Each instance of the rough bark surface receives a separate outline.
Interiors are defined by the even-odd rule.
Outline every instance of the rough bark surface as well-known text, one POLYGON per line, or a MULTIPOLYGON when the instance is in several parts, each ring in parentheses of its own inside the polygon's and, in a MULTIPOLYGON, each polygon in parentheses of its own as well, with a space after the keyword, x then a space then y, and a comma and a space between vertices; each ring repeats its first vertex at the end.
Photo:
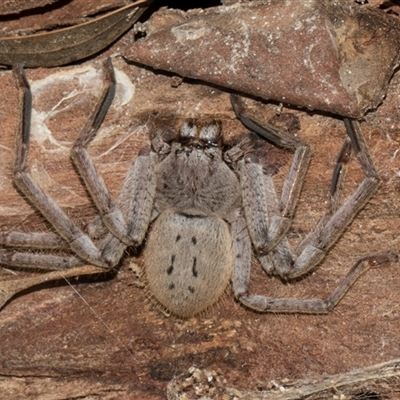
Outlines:
POLYGON ((346 0, 326 1, 317 0, 305 2, 293 1, 265 1, 261 0, 239 6, 217 7, 184 13, 168 10, 158 12, 148 23, 147 36, 140 39, 130 47, 125 55, 127 59, 156 69, 168 71, 264 99, 293 104, 313 110, 319 110, 360 119, 367 111, 377 108, 386 92, 388 82, 399 62, 400 36, 400 26, 397 19, 379 10, 367 8, 346 0))
MULTIPOLYGON (((338 374, 400 357, 400 282, 399 263, 371 271, 360 279, 332 312, 325 316, 259 314, 246 309, 235 301, 230 290, 211 310, 188 320, 167 317, 148 298, 130 263, 141 264, 139 251, 124 259, 116 273, 44 285, 28 290, 7 304, 0 312, 0 391, 6 399, 34 398, 39 399, 165 399, 168 383, 192 367, 217 371, 226 381, 226 386, 255 391, 266 390, 300 378, 317 379, 324 374, 338 374)), ((181 81, 175 77, 130 65, 117 56, 113 61, 117 74, 117 96, 98 136, 90 147, 90 152, 113 195, 117 196, 126 171, 142 146, 149 142, 148 135, 153 127, 166 124, 176 129, 188 117, 213 117, 221 120, 226 137, 231 138, 246 132, 231 110, 228 93, 197 83, 181 81)), ((379 191, 359 214, 316 271, 303 279, 287 284, 265 275, 254 260, 251 291, 276 296, 307 298, 326 297, 359 257, 384 251, 400 252, 400 157, 399 153, 400 99, 400 76, 398 72, 392 79, 386 99, 376 112, 368 114, 362 129, 383 182, 379 191)), ((27 74, 33 89, 32 144, 29 165, 32 175, 82 228, 96 213, 69 158, 69 149, 94 105, 102 84, 101 60, 110 55, 123 53, 134 37, 129 34, 99 58, 71 67, 29 70, 27 74)), ((278 119, 276 106, 251 102, 249 106, 264 120, 298 120, 301 129, 296 134, 309 143, 314 154, 289 237, 291 244, 297 244, 327 210, 329 185, 336 158, 346 135, 341 120, 325 115, 285 107, 278 119)), ((13 150, 19 114, 17 89, 11 71, 3 71, 0 75, 3 96, 0 105, 2 132, 0 143, 0 230, 46 231, 51 229, 12 185, 13 150)), ((265 145, 265 163, 275 167, 276 183, 279 189, 287 173, 291 155, 265 145)), ((364 177, 357 161, 352 160, 345 183, 345 195, 350 194, 364 177)), ((29 275, 25 272, 0 269, 1 280, 29 275)), ((400 387, 395 381, 388 390, 395 399, 400 387)), ((358 393, 372 393, 367 383, 358 393)))

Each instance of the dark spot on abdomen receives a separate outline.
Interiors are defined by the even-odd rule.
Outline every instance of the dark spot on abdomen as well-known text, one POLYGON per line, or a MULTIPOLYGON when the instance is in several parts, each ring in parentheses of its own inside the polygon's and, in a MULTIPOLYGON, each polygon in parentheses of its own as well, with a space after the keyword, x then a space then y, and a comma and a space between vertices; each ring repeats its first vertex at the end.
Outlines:
POLYGON ((175 260, 175 255, 172 255, 171 258, 171 264, 167 270, 168 271, 166 271, 168 275, 171 275, 173 271, 174 267, 173 265, 175 260))
POLYGON ((196 257, 193 258, 192 273, 194 277, 197 277, 198 276, 198 272, 196 268, 197 261, 196 257))

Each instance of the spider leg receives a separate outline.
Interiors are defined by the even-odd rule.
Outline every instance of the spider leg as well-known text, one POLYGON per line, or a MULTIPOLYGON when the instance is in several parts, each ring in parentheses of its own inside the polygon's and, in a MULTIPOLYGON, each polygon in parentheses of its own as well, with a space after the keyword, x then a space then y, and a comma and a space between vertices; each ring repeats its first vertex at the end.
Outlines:
MULTIPOLYGON (((58 256, 47 254, 41 254, 26 252, 22 252, 9 249, 0 249, 0 264, 14 267, 34 269, 54 270, 72 268, 78 266, 85 264, 80 258, 73 256, 58 256)), ((23 232, 12 231, 10 232, 0 232, 0 245, 12 248, 24 248, 28 250, 36 249, 41 250, 65 250, 69 248, 64 240, 57 234, 50 232, 31 232, 27 233, 23 232)))
POLYGON ((297 247, 296 251, 298 255, 305 249, 308 244, 315 242, 329 220, 335 212, 339 209, 343 183, 347 166, 351 156, 352 146, 350 137, 346 137, 341 150, 338 156, 332 178, 330 190, 330 196, 329 211, 321 217, 314 229, 307 235, 297 247))
MULTIPOLYGON (((276 221, 276 216, 279 215, 279 202, 272 177, 264 172, 255 155, 250 153, 239 164, 242 189, 242 196, 245 214, 247 222, 247 227, 253 242, 255 237, 260 243, 265 237, 269 240, 270 230, 270 224, 276 221)), ((257 256, 264 270, 269 274, 279 271, 279 273, 285 272, 290 269, 292 263, 293 257, 287 238, 284 234, 278 243, 270 251, 265 254, 257 252, 257 256)))
POLYGON ((270 140, 278 146, 290 149, 296 149, 291 168, 285 181, 279 206, 277 216, 270 216, 270 210, 274 191, 272 182, 268 183, 263 176, 262 168, 255 156, 251 153, 244 157, 244 161, 240 165, 240 176, 242 188, 243 203, 250 236, 263 268, 270 273, 275 271, 284 278, 296 278, 306 273, 312 269, 324 258, 326 253, 338 239, 344 230, 375 192, 379 185, 379 179, 360 129, 358 122, 345 118, 344 121, 348 135, 341 150, 333 176, 331 187, 331 205, 329 211, 296 249, 295 254, 299 255, 295 262, 286 243, 278 245, 290 224, 308 165, 310 154, 308 148, 288 135, 269 126, 258 122, 243 114, 241 105, 234 96, 232 102, 236 113, 246 127, 270 140), (354 151, 364 171, 366 177, 353 194, 339 207, 339 201, 344 173, 352 150, 354 151))
MULTIPOLYGON (((0 234, 0 243, 7 246, 52 249, 62 247, 66 244, 81 259, 100 267, 109 268, 117 264, 127 245, 115 240, 109 234, 100 244, 100 250, 93 242, 90 237, 74 224, 60 208, 33 180, 26 170, 26 166, 30 137, 30 123, 32 103, 32 94, 23 69, 21 65, 14 67, 14 73, 21 92, 22 114, 17 139, 14 172, 14 180, 17 186, 52 225, 61 238, 51 233, 31 233, 27 234, 15 232, 0 234)), ((149 149, 143 148, 128 173, 118 202, 129 218, 129 224, 125 225, 122 213, 114 203, 101 178, 97 173, 86 151, 85 147, 94 137, 111 103, 115 89, 115 81, 111 61, 107 62, 106 72, 109 82, 105 87, 99 103, 74 146, 75 161, 86 183, 93 198, 100 211, 108 211, 102 213, 106 226, 121 224, 123 230, 129 237, 129 244, 139 244, 143 239, 149 223, 155 190, 155 180, 152 161, 149 149)), ((30 262, 35 267, 41 263, 45 269, 53 262, 60 267, 82 264, 74 257, 60 257, 35 254, 12 253, 4 251, 2 261, 15 266, 27 266, 30 262)))
POLYGON ((128 246, 141 244, 148 227, 155 191, 155 181, 154 168, 149 149, 142 148, 135 162, 130 169, 125 180, 122 191, 117 203, 112 198, 102 178, 95 167, 87 151, 87 146, 94 139, 112 101, 115 93, 116 81, 111 61, 109 58, 105 65, 106 84, 93 115, 89 119, 75 143, 71 151, 71 156, 92 198, 100 213, 103 222, 110 232, 128 246))
POLYGON ((107 268, 111 267, 103 260, 100 252, 90 238, 70 220, 64 212, 58 206, 34 181, 30 175, 26 170, 26 164, 29 147, 30 135, 30 124, 32 101, 32 97, 29 84, 27 80, 22 65, 14 66, 14 72, 18 84, 22 94, 22 117, 19 127, 19 134, 17 135, 16 152, 14 168, 14 181, 17 186, 31 202, 43 215, 77 255, 88 262, 101 267, 107 268))
POLYGON ((359 126, 358 122, 345 118, 344 121, 348 135, 350 139, 352 147, 366 176, 352 195, 339 208, 337 199, 340 195, 340 184, 342 172, 349 159, 349 142, 347 138, 339 156, 337 166, 334 172, 331 188, 331 198, 333 199, 330 213, 321 220, 313 231, 301 242, 295 252, 299 255, 291 271, 287 276, 290 278, 298 277, 306 273, 316 266, 324 257, 327 251, 333 246, 347 226, 349 225, 357 214, 369 200, 379 187, 380 181, 359 126))
MULTIPOLYGON (((267 253, 257 256, 264 270, 269 274, 279 271, 279 273, 286 271, 286 267, 292 266, 293 255, 286 235, 284 235, 276 246, 267 253)), ((264 174, 263 180, 266 198, 267 212, 269 221, 273 221, 276 215, 279 215, 279 201, 276 194, 275 187, 272 176, 264 174)))
POLYGON ((128 245, 134 244, 128 236, 127 232, 128 230, 123 215, 112 198, 102 178, 98 173, 87 151, 87 147, 96 135, 114 98, 116 89, 116 83, 115 74, 109 58, 104 66, 106 81, 96 107, 93 113, 86 123, 79 136, 75 142, 71 150, 71 157, 81 176, 89 193, 100 213, 101 219, 109 230, 122 241, 128 245))
MULTIPOLYGON (((71 268, 82 265, 83 261, 77 257, 71 256, 58 256, 47 254, 39 254, 17 251, 9 249, 0 249, 0 264, 14 267, 51 270, 71 268)), ((36 232, 29 233, 17 232, 0 232, 0 245, 8 247, 47 250, 68 249, 66 242, 58 235, 54 233, 36 232)))
POLYGON ((64 249, 68 248, 66 242, 58 235, 54 233, 50 232, 32 232, 28 233, 22 232, 12 231, 10 232, 0 232, 0 245, 5 246, 21 248, 36 249, 64 249))
MULTIPOLYGON (((149 149, 145 147, 140 150, 135 161, 130 168, 125 179, 118 201, 118 206, 127 222, 126 227, 126 232, 130 239, 130 244, 136 245, 140 244, 143 240, 151 220, 153 208, 153 200, 155 196, 156 186, 154 167, 154 161, 149 149)), ((113 232, 106 235, 101 241, 100 245, 101 253, 111 264, 116 263, 120 260, 128 245, 124 242, 113 232)), ((102 232, 100 220, 95 220, 89 226, 90 232, 96 235, 102 232)))
POLYGON ((43 254, 27 253, 9 250, 0 250, 0 264, 6 265, 11 267, 24 268, 38 270, 65 270, 83 265, 84 263, 80 258, 72 256, 59 256, 47 254, 43 254))
MULTIPOLYGON (((242 187, 244 209, 246 218, 240 217, 232 223, 231 231, 234 256, 234 268, 232 276, 232 285, 235 297, 243 304, 250 308, 262 312, 284 312, 321 314, 331 311, 359 277, 371 268, 379 267, 398 260, 397 256, 391 253, 374 255, 358 260, 348 273, 326 299, 273 298, 262 295, 253 295, 248 292, 250 280, 251 258, 251 244, 255 232, 257 238, 268 237, 268 223, 279 210, 279 203, 271 175, 264 174, 256 156, 248 152, 239 163, 240 176, 242 187), (253 216, 258 216, 259 221, 253 216)), ((335 226, 333 221, 344 213, 353 217, 358 212, 373 193, 363 187, 375 183, 376 173, 369 156, 365 154, 367 150, 359 131, 356 130, 354 139, 346 139, 338 159, 331 185, 331 208, 316 236, 318 239, 327 225, 333 224, 339 233, 344 229, 343 225, 335 226), (357 191, 353 197, 360 198, 360 203, 354 204, 350 201, 351 207, 339 206, 340 190, 345 170, 351 151, 350 141, 356 141, 355 151, 363 149, 359 158, 363 164, 367 174, 366 183, 360 185, 362 189, 357 191)), ((280 243, 267 254, 258 256, 263 268, 269 272, 274 270, 283 276, 293 276, 292 263, 293 258, 285 236, 280 243)), ((314 260, 311 256, 307 261, 310 265, 315 266, 321 259, 314 260)), ((342 224, 351 222, 346 220, 342 224)))
POLYGON ((299 313, 319 314, 323 314, 327 313, 335 307, 341 299, 360 276, 371 268, 374 268, 387 265, 390 262, 398 262, 398 257, 391 253, 375 255, 363 258, 356 262, 347 274, 332 292, 327 299, 307 299, 285 298, 274 298, 261 295, 253 295, 248 293, 250 278, 251 256, 251 241, 246 226, 246 222, 243 217, 239 217, 236 221, 233 222, 231 231, 234 256, 234 266, 232 278, 232 286, 235 297, 243 304, 248 307, 257 311, 264 312, 299 313))
POLYGON ((247 128, 270 141, 277 146, 295 152, 288 176, 283 185, 278 215, 277 213, 268 221, 264 207, 259 207, 259 204, 267 204, 264 176, 261 166, 252 154, 248 155, 241 169, 241 183, 243 195, 243 203, 250 236, 256 251, 258 255, 266 255, 277 246, 290 227, 311 157, 311 151, 308 145, 299 139, 279 130, 271 125, 259 122, 245 115, 238 97, 231 95, 231 101, 236 115, 247 128))
POLYGON ((232 247, 234 258, 234 263, 232 277, 232 287, 235 297, 240 300, 242 295, 247 293, 250 281, 251 252, 251 241, 249 235, 245 218, 241 216, 234 220, 231 225, 232 247))
POLYGON ((330 213, 331 215, 339 209, 340 203, 340 198, 342 186, 344 179, 348 163, 349 163, 352 150, 352 144, 349 135, 345 140, 341 150, 337 158, 337 160, 332 178, 330 190, 330 213))

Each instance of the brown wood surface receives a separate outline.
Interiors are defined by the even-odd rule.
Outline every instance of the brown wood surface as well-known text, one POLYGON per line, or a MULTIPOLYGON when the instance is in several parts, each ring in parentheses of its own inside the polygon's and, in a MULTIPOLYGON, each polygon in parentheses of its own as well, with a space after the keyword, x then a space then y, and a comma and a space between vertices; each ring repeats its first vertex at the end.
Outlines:
MULTIPOLYGON (((340 373, 399 357, 400 295, 400 264, 395 264, 369 272, 359 280, 334 310, 327 316, 260 314, 247 310, 234 300, 230 289, 218 304, 204 314, 188 320, 167 317, 147 298, 145 290, 129 265, 132 261, 140 264, 140 252, 125 258, 116 274, 53 284, 27 291, 10 302, 0 312, 0 391, 9 399, 33 398, 38 399, 165 399, 167 383, 192 367, 217 371, 227 380, 227 385, 244 389, 263 390, 288 380, 340 373)), ((187 117, 213 117, 221 120, 226 137, 231 138, 246 132, 231 111, 228 94, 198 83, 181 83, 172 77, 127 64, 120 58, 114 58, 118 84, 116 99, 90 151, 111 192, 117 195, 126 171, 143 144, 148 143, 148 133, 155 126, 166 124, 175 128, 187 117)), ((400 79, 398 73, 392 80, 387 97, 378 111, 369 114, 361 126, 383 183, 379 191, 360 213, 316 271, 298 282, 287 284, 265 276, 254 260, 251 291, 270 295, 309 298, 326 297, 357 259, 365 255, 387 251, 399 252, 400 135, 400 79)), ((101 63, 105 56, 122 52, 132 38, 128 35, 101 57, 73 67, 29 70, 27 74, 34 94, 31 153, 29 164, 32 175, 81 227, 96 213, 69 159, 68 151, 100 93, 102 81, 101 63)), ((296 244, 316 223, 328 206, 328 190, 336 156, 346 136, 342 121, 331 116, 285 108, 281 112, 298 118, 300 126, 299 136, 311 145, 314 155, 289 237, 291 243, 296 244)), ((19 116, 18 95, 11 71, 0 73, 2 134, 0 140, 0 230, 46 231, 51 229, 14 188, 11 181, 15 132, 19 116)), ((265 163, 276 166, 276 181, 279 189, 287 172, 290 155, 265 146, 265 163)), ((345 194, 351 193, 364 176, 354 159, 347 174, 345 194)), ((277 106, 249 103, 266 121, 276 114, 277 106)), ((1 269, 1 279, 13 279, 15 271, 1 269)))

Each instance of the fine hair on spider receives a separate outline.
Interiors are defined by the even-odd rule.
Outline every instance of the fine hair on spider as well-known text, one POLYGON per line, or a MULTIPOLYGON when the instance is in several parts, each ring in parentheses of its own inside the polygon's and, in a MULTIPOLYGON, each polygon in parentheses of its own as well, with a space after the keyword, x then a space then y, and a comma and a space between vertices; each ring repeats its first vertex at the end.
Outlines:
POLYGON ((251 261, 253 252, 266 273, 288 280, 303 276, 320 264, 328 251, 378 188, 379 179, 357 121, 343 118, 347 135, 334 170, 330 192, 331 207, 314 228, 293 251, 290 247, 286 235, 291 225, 311 156, 310 147, 300 139, 249 116, 238 96, 231 95, 232 105, 238 119, 251 132, 229 149, 224 146, 220 123, 212 121, 201 125, 192 120, 185 121, 178 132, 166 127, 154 130, 150 136, 151 146, 143 147, 127 173, 118 198, 113 199, 86 149, 96 135, 113 100, 116 84, 112 63, 110 59, 104 65, 105 84, 95 109, 72 146, 71 158, 100 216, 84 230, 78 227, 47 193, 43 191, 30 175, 27 166, 30 136, 31 91, 22 66, 15 66, 14 73, 21 93, 22 115, 16 142, 14 172, 14 182, 19 189, 51 225, 55 232, 44 233, 0 232, 0 263, 9 267, 53 270, 29 281, 3 285, 3 304, 18 291, 40 281, 96 273, 116 267, 129 246, 139 247, 147 236, 144 252, 144 276, 152 296, 170 313, 183 318, 198 314, 216 303, 230 283, 235 298, 246 307, 261 312, 310 313, 326 313, 334 307, 364 271, 398 260, 392 252, 369 256, 358 260, 327 299, 274 298, 249 292, 251 261), (255 151, 255 136, 294 154, 279 199, 276 193, 272 175, 264 171, 255 151), (343 176, 352 151, 365 173, 365 178, 342 205, 339 201, 343 176), (67 246, 70 256, 54 255, 51 251, 67 246), (37 249, 39 252, 28 252, 23 249, 37 249))

